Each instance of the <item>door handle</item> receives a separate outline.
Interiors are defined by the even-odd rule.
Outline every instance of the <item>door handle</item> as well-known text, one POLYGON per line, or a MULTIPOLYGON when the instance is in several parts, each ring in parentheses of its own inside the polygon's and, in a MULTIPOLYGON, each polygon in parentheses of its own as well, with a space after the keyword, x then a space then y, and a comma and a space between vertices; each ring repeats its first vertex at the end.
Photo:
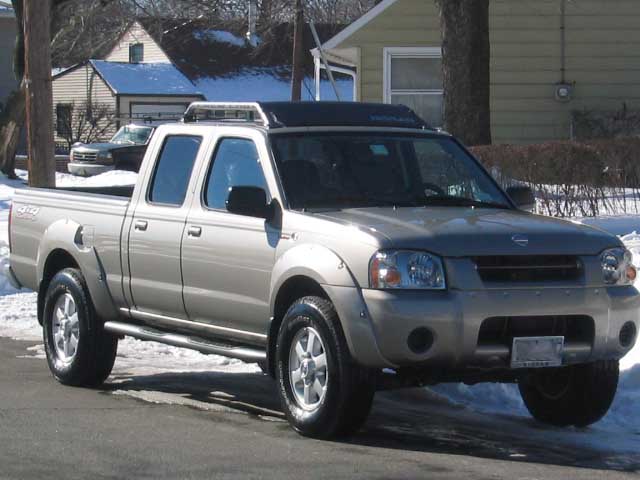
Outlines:
POLYGON ((146 231, 148 226, 148 222, 144 220, 136 220, 134 224, 134 229, 138 231, 146 231))
POLYGON ((189 237, 200 237, 202 232, 202 228, 198 226, 190 226, 187 232, 189 237))

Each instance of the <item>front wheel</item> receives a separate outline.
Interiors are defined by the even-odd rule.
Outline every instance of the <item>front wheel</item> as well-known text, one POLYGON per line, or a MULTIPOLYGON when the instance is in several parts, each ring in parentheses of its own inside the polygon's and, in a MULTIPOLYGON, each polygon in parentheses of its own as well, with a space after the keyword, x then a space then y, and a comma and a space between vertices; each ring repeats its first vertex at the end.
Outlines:
POLYGON ((556 426, 570 426, 585 427, 598 421, 607 413, 613 401, 617 389, 619 374, 619 364, 617 360, 609 360, 580 365, 534 371, 519 382, 519 387, 522 398, 529 411, 536 420, 556 426))
POLYGON ((318 438, 329 438, 349 435, 356 432, 366 420, 370 410, 375 390, 374 377, 370 371, 356 364, 351 357, 334 307, 328 300, 318 297, 304 297, 293 304, 285 315, 279 332, 276 351, 276 374, 280 398, 286 417, 295 430, 303 435, 318 438))
POLYGON ((55 378, 61 383, 66 385, 94 387, 103 383, 109 375, 114 364, 117 350, 117 338, 104 331, 102 323, 96 314, 83 274, 78 269, 68 268, 57 273, 51 281, 46 294, 43 321, 43 332, 46 355, 49 367, 55 378))

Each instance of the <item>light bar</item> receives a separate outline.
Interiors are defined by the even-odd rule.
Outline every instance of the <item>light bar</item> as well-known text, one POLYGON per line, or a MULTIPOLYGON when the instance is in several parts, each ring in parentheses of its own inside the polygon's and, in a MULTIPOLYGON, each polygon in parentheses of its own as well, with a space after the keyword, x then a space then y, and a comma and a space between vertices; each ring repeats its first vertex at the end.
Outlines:
POLYGON ((183 117, 183 122, 188 123, 202 121, 210 121, 236 123, 257 123, 268 127, 269 123, 267 117, 258 103, 250 102, 233 102, 229 103, 213 102, 193 102, 187 109, 183 117))

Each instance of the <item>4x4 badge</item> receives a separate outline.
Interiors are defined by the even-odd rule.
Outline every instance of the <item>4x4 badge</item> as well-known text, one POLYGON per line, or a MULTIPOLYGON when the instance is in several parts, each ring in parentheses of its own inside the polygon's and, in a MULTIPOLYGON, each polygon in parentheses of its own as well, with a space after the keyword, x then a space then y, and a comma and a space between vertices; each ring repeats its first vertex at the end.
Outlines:
POLYGON ((529 240, 525 235, 518 234, 514 234, 511 238, 513 242, 520 246, 524 247, 528 246, 529 240))

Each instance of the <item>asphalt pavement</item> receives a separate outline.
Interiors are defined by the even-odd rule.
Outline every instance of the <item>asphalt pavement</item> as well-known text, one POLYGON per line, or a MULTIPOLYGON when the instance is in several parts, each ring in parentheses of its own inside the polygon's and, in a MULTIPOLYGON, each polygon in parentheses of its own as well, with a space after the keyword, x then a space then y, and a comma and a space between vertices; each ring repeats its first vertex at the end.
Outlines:
POLYGON ((378 394, 371 417, 362 432, 348 441, 319 441, 300 437, 289 428, 280 410, 273 381, 259 374, 201 373, 192 372, 146 375, 117 374, 102 389, 92 390, 60 386, 52 378, 43 359, 25 358, 30 343, 0 339, 0 478, 98 479, 161 478, 235 478, 296 479, 305 478, 424 479, 587 479, 640 478, 640 453, 618 453, 560 442, 539 440, 547 436, 532 420, 492 418, 488 420, 425 395, 421 389, 378 394))

